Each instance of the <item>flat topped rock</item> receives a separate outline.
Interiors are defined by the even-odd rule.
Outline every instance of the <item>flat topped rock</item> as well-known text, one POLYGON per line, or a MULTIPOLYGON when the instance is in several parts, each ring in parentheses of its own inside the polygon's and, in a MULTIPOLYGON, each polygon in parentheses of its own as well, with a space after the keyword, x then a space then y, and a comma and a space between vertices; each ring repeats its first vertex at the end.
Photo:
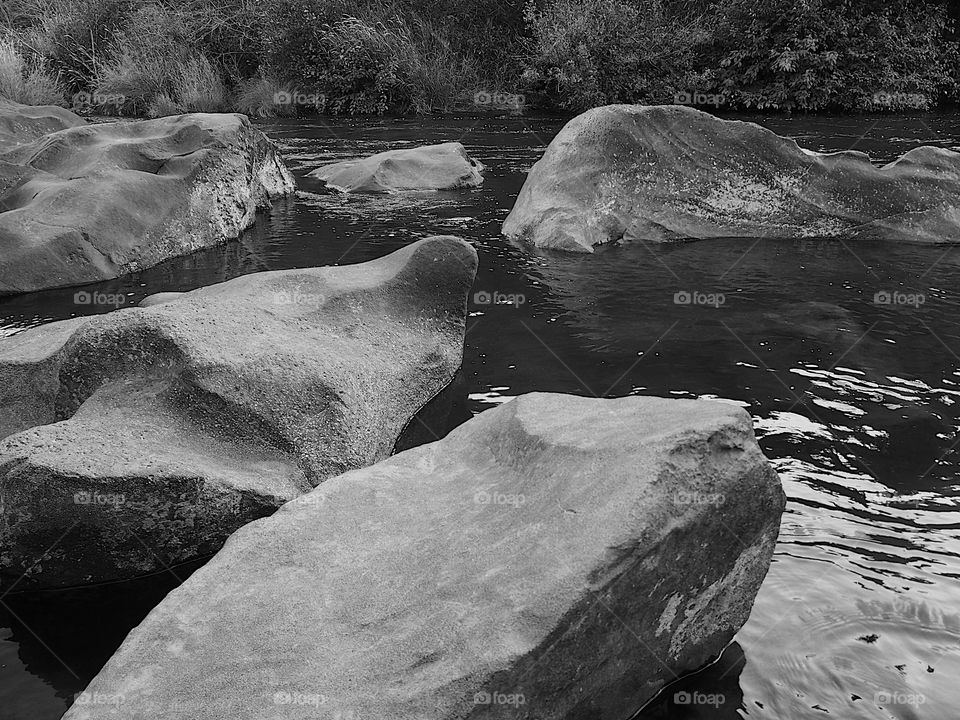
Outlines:
POLYGON ((614 105, 592 109, 571 120, 552 141, 541 159, 532 168, 502 230, 505 235, 545 248, 590 252, 598 245, 617 242, 738 237, 883 239, 907 242, 938 243, 960 242, 960 153, 933 147, 917 147, 883 168, 873 165, 865 154, 853 151, 823 154, 800 148, 797 143, 752 123, 724 120, 685 106, 614 105))
POLYGON ((715 658, 747 618, 771 557, 785 500, 778 479, 754 441, 749 415, 733 404, 640 397, 605 400, 536 393, 479 414, 440 440, 332 479, 276 512, 239 530, 207 565, 168 595, 132 633, 68 713, 65 720, 162 717, 166 720, 364 718, 403 720, 514 718, 624 720, 677 675, 715 658), (94 698, 116 698, 119 702, 93 703, 94 698))
POLYGON ((435 145, 386 151, 363 159, 340 162, 318 168, 310 172, 308 176, 324 181, 328 188, 342 192, 386 192, 408 190, 444 190, 481 185, 483 165, 468 156, 463 145, 456 141, 435 145))
POLYGON ((19 589, 62 586, 131 577, 216 551, 229 534, 250 520, 266 515, 325 479, 388 457, 407 422, 452 380, 461 364, 467 295, 476 274, 476 253, 468 243, 450 236, 424 239, 383 258, 358 265, 263 272, 164 298, 163 303, 43 326, 0 341, 0 426, 8 436, 0 444, 0 578, 19 589))
POLYGON ((273 199, 293 192, 294 182, 271 142, 241 114, 192 114, 140 121, 124 121, 90 125, 69 111, 51 107, 34 108, 0 100, 0 295, 95 282, 142 270, 170 258, 233 239, 253 223, 256 213, 269 207, 273 199))

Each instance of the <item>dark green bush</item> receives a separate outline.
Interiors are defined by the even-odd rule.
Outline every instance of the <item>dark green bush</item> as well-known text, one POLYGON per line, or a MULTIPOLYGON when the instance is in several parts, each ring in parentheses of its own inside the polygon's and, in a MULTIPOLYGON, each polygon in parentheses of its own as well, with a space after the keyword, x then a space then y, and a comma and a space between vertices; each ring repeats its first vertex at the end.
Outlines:
POLYGON ((959 99, 960 52, 945 2, 913 0, 431 0, 125 0, 0 0, 0 31, 9 34, 20 58, 64 84, 69 95, 97 92, 126 98, 117 110, 128 115, 237 107, 254 114, 425 112, 465 107, 474 97, 525 95, 527 103, 571 112, 610 102, 668 103, 690 96, 746 109, 855 110, 923 109, 959 99), (298 98, 293 104, 279 105, 276 99, 298 98))
POLYGON ((698 22, 682 22, 669 17, 660 0, 555 0, 540 8, 531 2, 527 7, 526 17, 531 33, 523 82, 527 91, 546 104, 568 110, 580 110, 602 104, 624 102, 670 102, 677 93, 700 89, 705 81, 703 71, 696 68, 696 51, 708 37, 698 22))
POLYGON ((948 22, 945 7, 902 0, 882 3, 869 0, 822 2, 815 0, 728 0, 721 8, 717 21, 718 77, 721 88, 735 104, 749 108, 820 110, 830 108, 865 110, 932 106, 944 93, 955 92, 948 67, 957 54, 956 45, 947 39, 948 22))

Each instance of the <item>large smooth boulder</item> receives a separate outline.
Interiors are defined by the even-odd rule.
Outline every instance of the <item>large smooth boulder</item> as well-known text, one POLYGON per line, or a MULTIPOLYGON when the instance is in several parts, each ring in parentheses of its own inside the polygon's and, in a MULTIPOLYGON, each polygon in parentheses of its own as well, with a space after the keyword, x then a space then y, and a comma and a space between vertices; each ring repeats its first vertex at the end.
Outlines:
POLYGON ((312 170, 308 176, 323 181, 328 188, 342 192, 385 192, 411 190, 443 190, 479 186, 482 182, 482 164, 468 156, 463 145, 457 141, 435 145, 386 151, 363 159, 335 163, 312 170))
POLYGON ((45 135, 68 128, 87 125, 85 120, 68 110, 55 106, 33 106, 16 103, 0 95, 0 153, 5 153, 17 146, 29 143, 45 135))
POLYGON ((300 495, 327 478, 387 458, 407 422, 452 380, 461 365, 467 296, 476 272, 476 253, 469 244, 450 236, 425 239, 380 259, 356 265, 256 273, 168 298, 163 303, 43 326, 0 341, 0 428, 10 435, 0 442, 0 575, 20 589, 71 585, 134 576, 215 552, 231 532, 300 495))
POLYGON ((294 182, 271 141, 240 114, 192 114, 149 120, 90 124, 61 108, 32 108, 0 99, 0 295, 100 281, 143 270, 164 260, 236 238, 274 198, 293 192, 294 182))
POLYGON ((723 120, 689 107, 614 105, 590 110, 570 121, 549 145, 543 157, 532 168, 514 206, 503 224, 502 233, 543 248, 591 252, 597 245, 622 241, 664 241, 689 238, 736 237, 837 237, 931 243, 960 242, 960 154, 941 148, 921 146, 880 168, 863 153, 854 151, 822 154, 800 148, 795 142, 752 123, 723 120))
POLYGON ((408 720, 506 718, 625 720, 674 676, 714 659, 745 621, 771 559, 785 502, 779 481, 755 442, 749 415, 730 403, 649 398, 594 399, 537 392, 474 416, 440 441, 403 452, 373 466, 333 478, 270 517, 247 525, 206 565, 165 598, 129 636, 64 719, 243 720, 337 718, 408 720), (94 703, 95 698, 118 698, 116 705, 94 703))

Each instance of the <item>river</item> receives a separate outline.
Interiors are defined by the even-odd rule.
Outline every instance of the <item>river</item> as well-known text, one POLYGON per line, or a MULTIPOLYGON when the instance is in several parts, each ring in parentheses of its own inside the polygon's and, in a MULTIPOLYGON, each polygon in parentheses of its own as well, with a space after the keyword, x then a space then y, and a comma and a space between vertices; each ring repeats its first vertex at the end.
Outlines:
MULTIPOLYGON (((946 720, 960 712, 960 433, 960 296, 952 286, 960 256, 955 248, 813 240, 739 239, 604 248, 592 255, 564 254, 517 246, 498 233, 529 168, 562 125, 559 119, 488 115, 456 118, 262 121, 260 127, 278 142, 300 185, 295 200, 279 204, 238 241, 166 263, 145 272, 84 289, 122 295, 129 306, 151 292, 190 289, 255 271, 366 261, 432 234, 455 234, 475 244, 481 264, 470 302, 462 377, 449 421, 430 430, 439 437, 469 416, 528 391, 552 391, 594 396, 651 395, 684 398, 723 398, 749 409, 761 446, 781 476, 788 498, 775 557, 748 622, 716 663, 664 690, 637 718, 763 718, 797 720, 808 718, 946 720), (459 139, 488 169, 481 189, 407 196, 341 197, 325 194, 304 174, 317 165, 387 149, 459 139)), ((52 720, 61 714, 140 619, 193 568, 183 567, 153 577, 102 587, 0 597, 0 719, 52 720)), ((749 117, 815 151, 860 149, 884 163, 917 144, 960 146, 960 116, 920 115, 913 117, 749 117)), ((110 307, 75 304, 73 288, 0 299, 0 334, 110 307)))

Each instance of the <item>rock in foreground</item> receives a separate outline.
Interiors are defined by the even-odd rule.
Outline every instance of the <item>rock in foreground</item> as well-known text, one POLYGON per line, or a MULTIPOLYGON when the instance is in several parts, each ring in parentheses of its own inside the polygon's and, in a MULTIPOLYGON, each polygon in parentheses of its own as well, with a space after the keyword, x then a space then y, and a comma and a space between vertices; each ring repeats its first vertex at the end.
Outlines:
POLYGON ((90 124, 61 108, 32 108, 0 99, 0 295, 95 282, 142 270, 171 257, 182 255, 234 238, 253 223, 257 211, 268 208, 272 199, 292 192, 294 183, 271 142, 243 116, 234 114, 192 114, 149 120, 90 124))
POLYGON ((503 234, 546 248, 591 252, 596 245, 630 240, 659 241, 689 238, 736 237, 837 237, 931 243, 960 242, 960 153, 928 146, 913 149, 885 167, 875 167, 864 153, 852 151, 827 154, 814 153, 753 123, 722 120, 688 107, 613 105, 590 110, 570 121, 549 145, 542 159, 534 165, 503 228, 503 234))
POLYGON ((309 176, 323 181, 328 188, 342 192, 384 192, 410 190, 443 190, 479 186, 482 182, 482 164, 468 156, 463 145, 458 142, 450 142, 436 145, 382 152, 360 160, 340 162, 318 168, 310 172, 309 176))
POLYGON ((378 464, 334 478, 272 515, 236 532, 217 556, 164 599, 129 636, 64 720, 155 718, 201 720, 350 718, 406 720, 505 718, 624 720, 680 672, 698 667, 717 655, 747 618, 772 556, 784 500, 778 479, 755 443, 748 414, 728 403, 635 397, 607 400, 533 393, 480 414, 437 442, 406 451, 378 464), (117 705, 93 704, 95 698, 118 698, 117 705))
POLYGON ((10 436, 0 442, 0 576, 18 589, 71 585, 135 576, 217 551, 229 534, 332 476, 387 458, 408 420, 450 382, 461 363, 467 295, 476 271, 476 252, 459 238, 425 239, 381 259, 357 265, 256 273, 166 298, 166 302, 43 326, 0 341, 0 428, 10 436))

